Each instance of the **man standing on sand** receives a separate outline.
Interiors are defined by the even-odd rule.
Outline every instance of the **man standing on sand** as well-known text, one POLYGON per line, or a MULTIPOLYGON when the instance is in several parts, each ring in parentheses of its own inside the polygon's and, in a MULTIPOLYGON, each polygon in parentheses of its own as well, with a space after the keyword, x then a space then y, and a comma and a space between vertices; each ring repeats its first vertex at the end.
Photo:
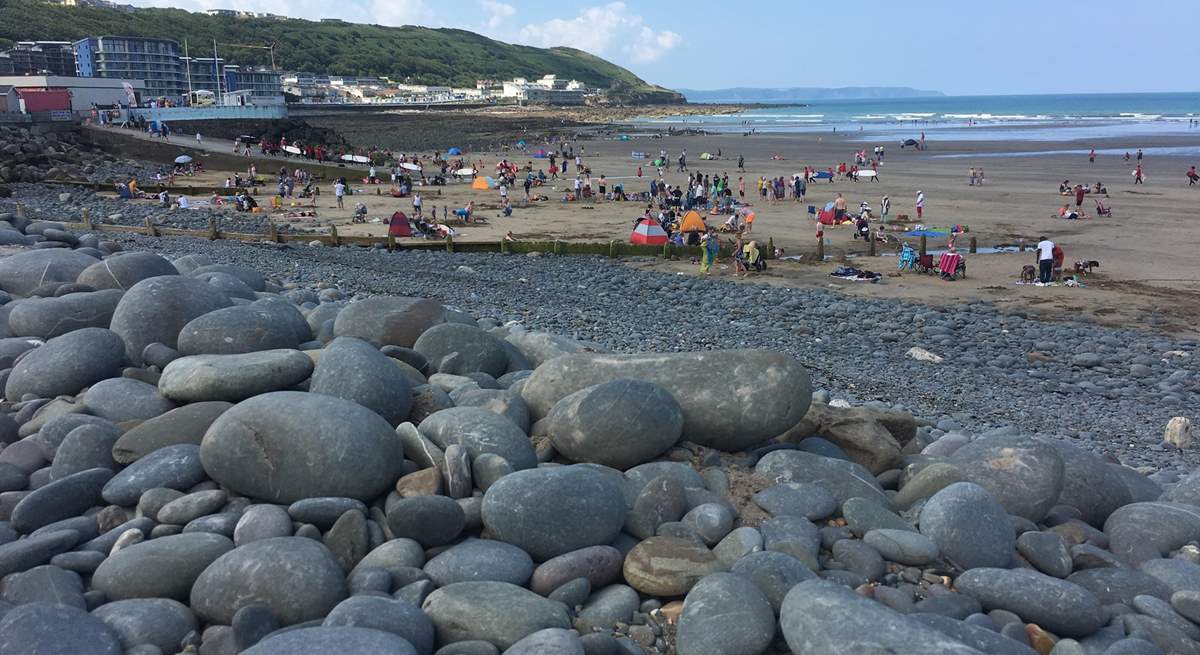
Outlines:
MULTIPOLYGON (((738 180, 738 184, 739 200, 744 201, 745 197, 746 185, 745 181, 743 177, 739 176, 738 180)), ((1194 174, 1194 166, 1192 171, 1194 174)))
POLYGON ((915 207, 917 215, 919 221, 923 216, 923 210, 925 202, 925 197, 923 191, 919 190, 917 193, 915 207))
POLYGON ((1090 164, 1094 164, 1096 155, 1096 152, 1094 148, 1092 148, 1089 153, 1089 162, 1090 164))
POLYGON ((1055 244, 1043 235, 1037 245, 1038 254, 1039 276, 1039 282, 1044 285, 1050 283, 1053 269, 1055 244))
POLYGON ((1079 208, 1081 207, 1084 199, 1085 193, 1085 189, 1081 184, 1077 184, 1075 188, 1075 193, 1076 207, 1079 208))
POLYGON ((343 209, 344 197, 346 193, 346 186, 342 178, 339 178, 337 182, 335 183, 334 188, 337 209, 343 209))
POLYGON ((414 216, 419 219, 422 217, 422 199, 419 193, 414 192, 412 198, 412 204, 413 208, 414 216))
POLYGON ((834 219, 835 224, 839 223, 844 219, 846 210, 846 202, 842 194, 838 193, 834 202, 834 208, 835 212, 834 219))
POLYGON ((881 201, 881 220, 886 224, 890 208, 890 197, 885 194, 881 201))
POLYGON ((737 165, 740 172, 744 172, 744 158, 743 156, 739 154, 738 159, 737 165))
POLYGON ((975 186, 976 174, 975 168, 971 167, 969 170, 969 186, 975 186))

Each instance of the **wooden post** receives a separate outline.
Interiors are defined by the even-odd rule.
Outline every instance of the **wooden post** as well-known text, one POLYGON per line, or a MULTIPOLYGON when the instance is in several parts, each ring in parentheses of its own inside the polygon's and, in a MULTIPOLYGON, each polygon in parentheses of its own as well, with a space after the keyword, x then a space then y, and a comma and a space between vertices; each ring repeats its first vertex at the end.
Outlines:
POLYGON ((975 236, 971 236, 969 243, 969 253, 973 254, 977 253, 977 239, 975 236))
POLYGON ((377 196, 381 196, 381 187, 377 187, 376 189, 377 193, 377 196))
POLYGON ((17 203, 15 209, 15 218, 24 218, 26 217, 24 205, 21 203, 17 203))
POLYGON ((330 231, 331 245, 335 247, 340 245, 340 243, 336 227, 336 225, 330 225, 330 231))
POLYGON ((670 242, 663 243, 662 254, 664 259, 670 259, 670 242))
POLYGON ((868 255, 871 257, 875 257, 877 253, 876 252, 876 248, 875 231, 870 229, 867 236, 868 242, 868 255))
POLYGON ((390 233, 390 230, 387 236, 387 251, 394 251, 396 248, 396 243, 395 236, 390 233))
POLYGON ((617 243, 615 240, 611 240, 609 244, 609 258, 616 258, 617 254, 617 243))
POLYGON ((1019 238, 1021 239, 1018 239, 1019 243, 1019 252, 1024 253, 1025 251, 1025 241, 1023 238, 1019 238))
POLYGON ((144 228, 146 236, 157 236, 157 233, 154 227, 150 218, 146 217, 144 220, 144 228))
POLYGON ((268 218, 268 237, 270 241, 276 243, 280 242, 279 235, 275 224, 268 218))
POLYGON ((453 239, 452 235, 447 235, 446 240, 446 251, 451 253, 454 252, 454 246, 453 239))
POLYGON ((775 255, 775 249, 773 241, 773 237, 769 237, 767 247, 767 254, 764 255, 764 258, 769 259, 774 259, 775 255))
POLYGON ((509 248, 507 240, 501 239, 499 246, 499 252, 503 254, 509 253, 509 248))
POLYGON ((89 231, 94 230, 90 212, 88 208, 84 208, 83 213, 83 221, 84 229, 89 231))
POLYGON ((817 258, 818 262, 823 262, 825 258, 824 238, 823 237, 818 237, 817 252, 817 258))
POLYGON ((215 240, 219 238, 219 235, 217 225, 216 218, 210 216, 208 222, 208 238, 211 240, 215 240))
POLYGON ((188 194, 186 195, 192 196, 196 195, 195 194, 195 190, 194 186, 189 186, 188 189, 188 194))
POLYGON ((927 236, 923 235, 920 237, 919 254, 922 257, 926 256, 927 252, 927 236))

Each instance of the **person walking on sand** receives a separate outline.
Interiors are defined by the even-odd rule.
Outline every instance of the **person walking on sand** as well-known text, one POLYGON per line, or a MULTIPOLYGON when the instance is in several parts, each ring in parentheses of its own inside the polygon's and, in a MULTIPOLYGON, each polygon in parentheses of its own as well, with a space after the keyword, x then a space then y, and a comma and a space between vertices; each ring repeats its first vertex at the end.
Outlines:
POLYGON ((700 266, 700 272, 709 276, 712 267, 716 262, 719 251, 720 245, 719 239, 714 228, 710 227, 707 232, 702 238, 702 256, 700 266))
POLYGON ((1136 152, 1136 158, 1137 162, 1141 162, 1143 158, 1143 152, 1141 148, 1139 148, 1136 152))
POLYGON ((881 220, 885 223, 887 223, 889 211, 890 211, 890 197, 885 194, 881 201, 881 220))
POLYGON ((1136 167, 1134 174, 1134 184, 1144 184, 1144 176, 1141 164, 1139 163, 1136 167))
POLYGON ((743 156, 739 154, 738 159, 737 165, 740 172, 744 172, 744 158, 743 156))
POLYGON ((1089 153, 1089 162, 1090 164, 1094 164, 1096 155, 1096 152, 1094 148, 1092 148, 1089 153))
POLYGON ((1039 283, 1043 285, 1048 284, 1051 280, 1053 269, 1055 244, 1043 235, 1037 245, 1039 273, 1039 283))
POLYGON ((925 203, 925 197, 923 191, 919 190, 917 193, 915 207, 917 215, 919 221, 923 216, 923 211, 925 203))
POLYGON ((202 139, 201 134, 198 130, 195 135, 195 139, 198 146, 202 144, 202 139))
MULTIPOLYGON (((745 199, 746 185, 745 181, 743 177, 739 176, 738 181, 738 185, 739 199, 744 202, 745 199)), ((1193 171, 1194 173, 1194 166, 1193 171)))
POLYGON ((344 209, 344 197, 346 193, 346 185, 343 178, 339 178, 334 186, 334 190, 337 209, 344 209))
POLYGON ((976 176, 976 171, 974 167, 969 168, 969 186, 975 186, 976 176))

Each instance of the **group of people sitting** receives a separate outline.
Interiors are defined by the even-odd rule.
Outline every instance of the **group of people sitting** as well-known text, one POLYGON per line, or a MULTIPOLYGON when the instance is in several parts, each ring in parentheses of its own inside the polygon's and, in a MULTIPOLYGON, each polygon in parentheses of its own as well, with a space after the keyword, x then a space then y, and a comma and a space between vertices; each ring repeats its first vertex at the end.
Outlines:
POLYGON ((1058 192, 1063 196, 1073 196, 1078 194, 1081 189, 1084 194, 1093 194, 1108 195, 1107 188, 1102 183, 1098 181, 1089 187, 1085 187, 1082 185, 1076 185, 1072 186, 1069 180, 1064 180, 1060 185, 1058 192))

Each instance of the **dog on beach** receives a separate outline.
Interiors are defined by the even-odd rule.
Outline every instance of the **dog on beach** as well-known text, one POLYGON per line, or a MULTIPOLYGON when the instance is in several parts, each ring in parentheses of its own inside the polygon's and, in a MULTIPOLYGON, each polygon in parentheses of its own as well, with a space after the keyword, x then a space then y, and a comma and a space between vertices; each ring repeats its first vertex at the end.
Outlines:
POLYGON ((1094 268, 1100 268, 1100 263, 1095 260, 1081 260, 1074 263, 1074 272, 1077 274, 1091 274, 1094 268))
POLYGON ((1037 268, 1032 265, 1026 265, 1022 267, 1021 276, 1021 281, 1025 283, 1033 283, 1037 277, 1037 268))

